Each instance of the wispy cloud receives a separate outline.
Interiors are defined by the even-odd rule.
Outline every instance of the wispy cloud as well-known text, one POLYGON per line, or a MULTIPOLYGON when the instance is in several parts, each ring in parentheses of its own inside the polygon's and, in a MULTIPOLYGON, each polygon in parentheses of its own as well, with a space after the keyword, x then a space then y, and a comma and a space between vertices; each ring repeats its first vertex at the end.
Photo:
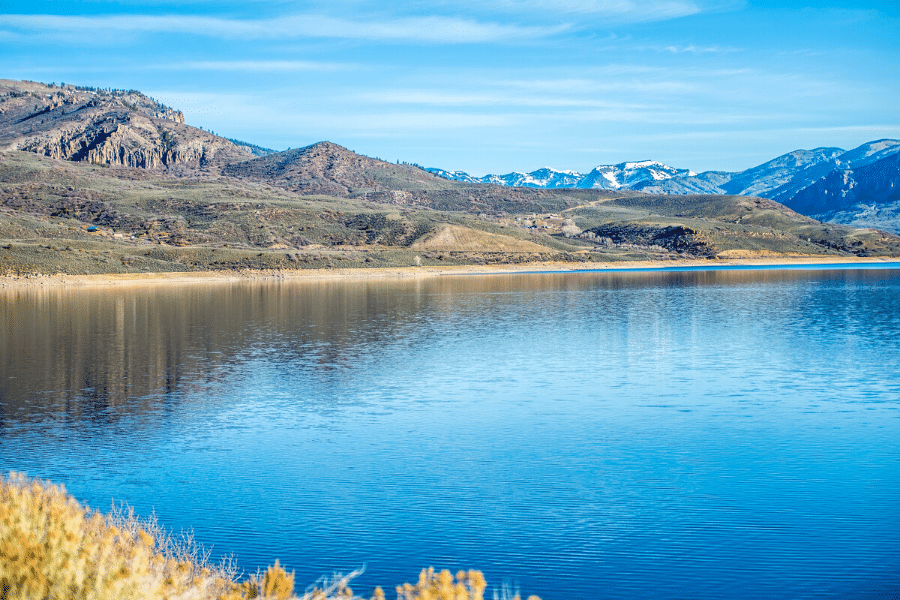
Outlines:
POLYGON ((561 12, 572 14, 593 15, 630 23, 665 20, 687 16, 703 12, 704 8, 696 2, 684 0, 647 0, 643 2, 628 0, 502 0, 494 5, 501 9, 516 10, 529 10, 561 12))
POLYGON ((171 70, 224 71, 271 72, 329 72, 350 70, 357 67, 352 64, 294 60, 236 60, 234 61, 196 61, 181 63, 156 65, 152 68, 171 70))
POLYGON ((153 33, 182 34, 233 39, 251 40, 313 38, 332 38, 433 43, 475 43, 546 37, 570 30, 570 25, 538 26, 519 26, 439 16, 404 18, 375 21, 360 21, 334 18, 322 15, 302 14, 266 19, 232 19, 175 15, 165 16, 139 15, 74 16, 56 15, 0 15, 0 26, 18 31, 57 33, 65 36, 76 30, 81 36, 95 32, 108 34, 116 32, 130 34, 153 33))
POLYGON ((824 127, 811 127, 789 126, 777 128, 720 128, 702 131, 683 131, 677 132, 671 131, 649 134, 637 134, 632 137, 635 141, 654 143, 679 140, 684 141, 694 140, 723 142, 721 141, 735 138, 778 141, 785 140, 803 140, 815 135, 824 135, 828 139, 834 140, 838 134, 861 134, 865 138, 870 139, 874 136, 884 135, 890 137, 896 137, 900 131, 900 124, 893 125, 867 125, 824 127))
POLYGON ((538 96, 518 95, 510 93, 450 93, 438 90, 395 89, 361 94, 360 98, 365 101, 386 104, 401 104, 431 106, 472 106, 489 107, 582 108, 617 108, 626 107, 633 108, 640 105, 593 98, 580 98, 559 96, 538 96))
MULTIPOLYGON (((552 19, 561 16, 565 18, 578 17, 579 22, 587 19, 592 27, 605 24, 618 25, 669 20, 702 13, 740 8, 747 3, 743 0, 494 0, 488 3, 477 0, 423 0, 418 2, 406 2, 402 4, 407 10, 417 6, 419 10, 433 12, 463 14, 502 14, 520 19, 552 19)), ((356 0, 352 0, 353 6, 358 7, 360 3, 356 0)))
POLYGON ((654 47, 654 49, 668 52, 674 54, 716 54, 740 52, 741 49, 732 47, 712 46, 699 46, 691 44, 686 46, 670 45, 662 47, 654 47))

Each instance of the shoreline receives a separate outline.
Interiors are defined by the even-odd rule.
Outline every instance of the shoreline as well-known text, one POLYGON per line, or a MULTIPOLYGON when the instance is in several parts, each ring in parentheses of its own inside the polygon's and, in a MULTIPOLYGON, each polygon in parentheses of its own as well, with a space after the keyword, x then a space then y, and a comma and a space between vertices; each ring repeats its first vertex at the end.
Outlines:
POLYGON ((0 289, 63 287, 75 288, 96 287, 124 287, 167 284, 186 285, 259 281, 308 281, 312 282, 331 281, 360 281, 402 279, 417 279, 447 276, 476 275, 576 273, 581 272, 645 270, 649 271, 691 268, 700 270, 739 266, 753 268, 836 265, 900 264, 900 260, 893 257, 842 257, 798 256, 796 257, 732 258, 700 260, 597 262, 572 263, 568 262, 544 262, 504 265, 411 266, 387 268, 307 269, 269 271, 265 270, 134 273, 118 273, 83 275, 58 275, 0 276, 0 289))

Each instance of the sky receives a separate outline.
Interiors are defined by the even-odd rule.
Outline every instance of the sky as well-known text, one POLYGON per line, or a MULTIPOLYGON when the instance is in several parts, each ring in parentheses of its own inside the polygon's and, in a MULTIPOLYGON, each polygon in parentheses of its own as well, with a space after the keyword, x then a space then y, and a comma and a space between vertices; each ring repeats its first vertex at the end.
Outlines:
POLYGON ((831 0, 434 0, 426 1, 314 0, 307 2, 244 0, 0 0, 0 78, 139 90, 184 113, 188 124, 279 151, 327 140, 368 156, 484 175, 549 167, 586 172, 598 165, 650 159, 693 171, 746 169, 793 150, 826 146, 850 149, 868 141, 900 137, 900 1, 831 0))

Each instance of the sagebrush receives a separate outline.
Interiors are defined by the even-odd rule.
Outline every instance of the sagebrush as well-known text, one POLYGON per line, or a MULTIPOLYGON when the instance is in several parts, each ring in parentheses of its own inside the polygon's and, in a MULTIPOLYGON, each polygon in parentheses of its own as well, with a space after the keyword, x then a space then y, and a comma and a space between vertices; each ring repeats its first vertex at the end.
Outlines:
MULTIPOLYGON (((348 583, 362 571, 322 578, 299 596, 294 596, 294 574, 286 571, 277 561, 265 570, 240 581, 234 562, 228 559, 216 564, 208 563, 209 554, 187 533, 175 538, 161 529, 154 518, 140 520, 130 508, 120 505, 105 515, 81 505, 60 486, 13 473, 6 477, 0 476, 0 600, 289 600, 365 600, 353 593, 348 583)), ((450 571, 422 570, 417 585, 405 584, 396 588, 398 600, 483 600, 486 583, 480 571, 460 571, 454 578, 450 571)), ((519 596, 504 591, 494 599, 520 600, 519 596)), ((384 600, 384 593, 378 586, 371 600, 384 600)))

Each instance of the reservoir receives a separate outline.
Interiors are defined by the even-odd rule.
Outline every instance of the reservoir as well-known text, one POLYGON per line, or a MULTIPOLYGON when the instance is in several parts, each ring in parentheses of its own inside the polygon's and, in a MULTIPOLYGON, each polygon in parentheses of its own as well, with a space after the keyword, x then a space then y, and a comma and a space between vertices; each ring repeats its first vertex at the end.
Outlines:
POLYGON ((122 501, 175 532, 189 528, 215 559, 230 554, 248 575, 278 559, 296 575, 298 592, 324 574, 367 568, 351 587, 360 595, 417 579, 420 568, 482 569, 490 586, 505 584, 545 599, 642 598, 868 598, 897 594, 900 583, 900 264, 876 269, 695 270, 445 276, 425 279, 255 282, 110 288, 0 289, 0 472, 16 471, 62 484, 80 501, 103 511, 122 501))

